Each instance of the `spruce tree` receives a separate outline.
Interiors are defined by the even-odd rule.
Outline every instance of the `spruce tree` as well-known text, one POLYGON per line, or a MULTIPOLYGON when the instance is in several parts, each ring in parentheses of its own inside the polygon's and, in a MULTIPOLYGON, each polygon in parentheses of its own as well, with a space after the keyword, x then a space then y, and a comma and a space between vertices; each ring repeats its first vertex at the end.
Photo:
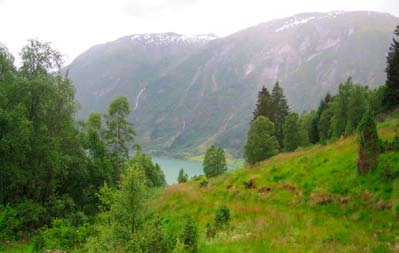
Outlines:
POLYGON ((279 86, 279 82, 276 82, 275 86, 273 88, 271 97, 272 105, 273 116, 270 120, 274 123, 275 127, 275 134, 281 150, 284 146, 283 127, 284 122, 289 112, 289 109, 287 101, 283 93, 283 89, 279 86))
POLYGON ((258 96, 258 100, 257 102, 255 111, 253 113, 253 121, 259 116, 264 116, 270 119, 271 118, 273 117, 272 103, 270 94, 267 89, 263 86, 261 91, 259 91, 258 96))
POLYGON ((373 112, 370 107, 364 115, 363 118, 358 127, 359 141, 359 147, 357 163, 357 168, 360 173, 366 173, 373 169, 377 167, 378 162, 379 146, 379 142, 377 130, 373 112))
MULTIPOLYGON (((385 83, 386 87, 384 97, 384 104, 387 109, 393 109, 399 105, 399 41, 393 37, 393 41, 389 49, 389 52, 387 58, 387 65, 386 70, 387 78, 385 83)), ((399 38, 399 24, 394 31, 394 35, 399 38)))
POLYGON ((311 130, 309 134, 309 138, 311 143, 317 143, 320 141, 320 137, 319 132, 320 134, 319 126, 322 114, 328 107, 328 105, 331 100, 331 96, 328 92, 325 97, 321 100, 318 108, 317 113, 315 117, 312 122, 311 130))
POLYGON ((298 147, 302 145, 304 145, 305 142, 304 137, 303 130, 299 121, 299 117, 297 113, 290 113, 287 117, 284 123, 283 129, 284 139, 284 147, 286 151, 293 151, 298 147))

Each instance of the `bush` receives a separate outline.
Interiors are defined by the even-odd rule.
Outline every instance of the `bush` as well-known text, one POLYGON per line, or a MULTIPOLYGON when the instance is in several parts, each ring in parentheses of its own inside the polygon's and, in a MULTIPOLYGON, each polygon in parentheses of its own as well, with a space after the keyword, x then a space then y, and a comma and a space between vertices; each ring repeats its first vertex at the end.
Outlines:
POLYGON ((393 211, 396 218, 397 219, 399 220, 399 203, 396 203, 393 207, 393 211))
POLYGON ((0 205, 0 239, 3 240, 12 240, 16 239, 15 237, 16 233, 22 224, 21 220, 17 218, 17 210, 8 205, 6 206, 0 205))
POLYGON ((181 234, 180 240, 187 252, 193 253, 197 252, 198 248, 198 230, 194 222, 191 217, 188 216, 185 221, 185 223, 182 235, 181 234))
POLYGON ((215 237, 216 233, 215 228, 209 223, 207 223, 206 228, 206 237, 207 239, 211 239, 215 237))
POLYGON ((185 173, 184 169, 180 169, 177 181, 179 182, 177 183, 186 183, 188 181, 188 177, 187 173, 185 173))
POLYGON ((50 228, 46 228, 42 230, 39 236, 40 237, 35 240, 36 248, 43 249, 63 249, 63 250, 75 248, 80 247, 82 243, 84 243, 90 234, 90 228, 87 224, 77 227, 72 225, 69 220, 63 219, 54 219, 50 228))
POLYGON ((220 205, 216 211, 215 218, 215 223, 216 229, 220 230, 225 228, 228 227, 230 220, 230 211, 228 207, 224 205, 220 205))

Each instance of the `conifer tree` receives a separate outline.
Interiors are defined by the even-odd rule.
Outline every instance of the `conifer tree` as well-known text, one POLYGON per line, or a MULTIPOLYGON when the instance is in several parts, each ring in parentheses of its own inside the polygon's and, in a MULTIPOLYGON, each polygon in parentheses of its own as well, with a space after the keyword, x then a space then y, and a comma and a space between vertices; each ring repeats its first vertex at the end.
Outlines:
POLYGON ((319 132, 320 134, 319 125, 323 112, 328 108, 328 105, 331 100, 331 96, 328 92, 325 97, 320 101, 320 104, 318 108, 317 113, 315 117, 312 122, 311 131, 309 134, 309 139, 311 143, 317 143, 320 141, 320 137, 319 132))
MULTIPOLYGON (((384 101, 386 109, 393 109, 399 105, 399 41, 393 37, 393 41, 389 49, 389 52, 387 58, 387 65, 386 69, 387 77, 385 85, 386 87, 384 97, 384 101)), ((394 35, 399 38, 399 24, 394 31, 394 35)))
POLYGON ((301 146, 305 143, 303 130, 299 121, 299 117, 297 113, 290 113, 287 117, 284 123, 283 129, 284 141, 284 147, 286 151, 294 151, 297 147, 301 146))
POLYGON ((273 88, 271 97, 272 105, 273 116, 270 120, 274 123, 275 127, 275 134, 281 150, 284 147, 283 126, 285 119, 289 113, 289 109, 287 101, 283 93, 283 89, 279 86, 279 82, 276 82, 275 86, 273 88))
POLYGON ((264 116, 270 119, 273 117, 272 103, 270 94, 265 86, 263 86, 261 91, 259 91, 258 96, 258 100, 257 102, 255 111, 253 113, 253 121, 259 116, 264 116))
POLYGON ((377 130, 373 112, 370 107, 364 115, 363 118, 358 127, 359 141, 359 147, 357 163, 358 171, 361 173, 366 173, 373 169, 377 167, 378 162, 379 146, 379 142, 377 130))

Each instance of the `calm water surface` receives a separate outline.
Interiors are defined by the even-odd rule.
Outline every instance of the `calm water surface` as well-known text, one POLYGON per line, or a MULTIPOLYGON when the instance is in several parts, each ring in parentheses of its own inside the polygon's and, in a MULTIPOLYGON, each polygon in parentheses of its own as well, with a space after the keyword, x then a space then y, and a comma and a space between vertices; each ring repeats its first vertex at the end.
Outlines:
POLYGON ((195 175, 201 175, 203 174, 202 163, 200 162, 176 159, 164 157, 153 157, 152 159, 154 162, 159 164, 164 173, 166 181, 169 185, 177 182, 177 180, 178 174, 180 169, 183 168, 190 178, 195 175))

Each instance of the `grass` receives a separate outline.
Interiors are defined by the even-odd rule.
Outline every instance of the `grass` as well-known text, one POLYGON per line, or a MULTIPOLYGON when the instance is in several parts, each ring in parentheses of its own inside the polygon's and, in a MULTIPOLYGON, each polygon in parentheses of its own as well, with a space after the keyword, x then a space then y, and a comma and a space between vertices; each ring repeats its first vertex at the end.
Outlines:
MULTIPOLYGON (((356 168, 357 146, 356 137, 352 136, 324 146, 320 145, 296 152, 280 154, 252 167, 244 167, 226 173, 216 178, 210 179, 207 188, 200 188, 198 180, 169 187, 159 193, 151 200, 150 205, 166 218, 169 224, 178 225, 185 214, 191 214, 197 222, 200 232, 200 252, 399 252, 399 231, 397 215, 393 207, 399 205, 399 152, 385 153, 380 156, 378 168, 366 175, 358 175, 356 168), (215 211, 220 204, 226 204, 231 209, 232 219, 230 229, 220 233, 212 240, 205 239, 205 227, 208 222, 213 222, 215 211), (255 181, 256 189, 246 189, 244 182, 255 181)), ((378 126, 380 138, 392 140, 398 119, 389 119, 378 126)))
POLYGON ((25 243, 20 241, 18 242, 11 242, 8 244, 2 244, 1 243, 0 252, 15 253, 35 253, 38 251, 35 251, 34 246, 33 244, 25 243))
MULTIPOLYGON (((244 161, 243 159, 239 159, 235 158, 228 154, 227 153, 226 161, 227 165, 232 168, 238 168, 244 166, 244 161)), ((197 156, 192 156, 188 158, 188 159, 192 161, 201 162, 202 164, 204 157, 204 155, 199 155, 197 156)))

